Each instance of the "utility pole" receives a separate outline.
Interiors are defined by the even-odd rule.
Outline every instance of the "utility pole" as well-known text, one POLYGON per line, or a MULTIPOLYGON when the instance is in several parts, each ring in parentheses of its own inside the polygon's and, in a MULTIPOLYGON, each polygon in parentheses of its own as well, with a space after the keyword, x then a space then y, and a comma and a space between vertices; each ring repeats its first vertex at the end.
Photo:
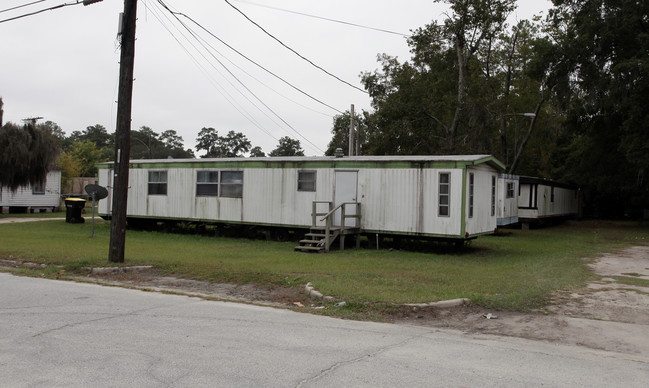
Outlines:
POLYGON ((353 156, 354 154, 354 106, 355 105, 351 104, 350 115, 350 126, 349 131, 348 152, 348 156, 353 156))
POLYGON ((121 50, 117 118, 115 137, 115 155, 113 185, 113 198, 110 234, 109 262, 124 262, 127 202, 128 190, 130 142, 132 96, 134 69, 135 45, 135 34, 137 11, 137 0, 124 0, 124 10, 121 28, 121 50))

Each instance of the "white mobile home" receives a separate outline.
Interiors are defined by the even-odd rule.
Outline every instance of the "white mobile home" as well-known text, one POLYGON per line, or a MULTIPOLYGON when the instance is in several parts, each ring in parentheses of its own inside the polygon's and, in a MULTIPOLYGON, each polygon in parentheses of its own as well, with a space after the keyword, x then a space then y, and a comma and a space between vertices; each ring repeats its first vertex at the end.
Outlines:
MULTIPOLYGON (((331 218, 331 225, 357 229, 358 233, 414 236, 462 240, 494 232, 497 225, 497 176, 505 167, 490 155, 465 156, 391 156, 259 158, 131 160, 126 220, 146 219, 159 221, 178 220, 212 223, 244 224, 305 229, 321 227, 331 218)), ((109 188, 109 197, 99 203, 99 215, 110 217, 111 207, 112 163, 103 163, 99 166, 99 184, 109 188)))
POLYGON ((15 191, 4 185, 0 185, 0 207, 3 214, 11 212, 26 212, 53 211, 60 207, 61 181, 61 171, 55 170, 47 173, 46 178, 37 184, 24 186, 19 188, 15 191))
POLYGON ((520 177, 519 181, 518 204, 518 215, 522 224, 540 221, 547 219, 571 217, 579 215, 580 199, 579 190, 577 187, 545 179, 529 177, 520 177))

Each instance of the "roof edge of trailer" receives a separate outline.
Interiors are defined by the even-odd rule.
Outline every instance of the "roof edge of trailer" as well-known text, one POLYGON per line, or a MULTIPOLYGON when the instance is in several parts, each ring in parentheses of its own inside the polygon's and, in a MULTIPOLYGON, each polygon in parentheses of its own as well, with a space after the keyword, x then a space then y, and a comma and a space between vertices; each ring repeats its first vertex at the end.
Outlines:
POLYGON ((565 183, 556 181, 549 179, 534 177, 524 176, 520 176, 519 183, 524 184, 542 184, 547 186, 551 186, 569 189, 573 189, 578 190, 580 186, 565 183))
MULTIPOLYGON (((371 168, 402 168, 423 167, 458 168, 472 165, 487 164, 499 171, 505 170, 505 166, 493 156, 489 155, 423 155, 419 156, 379 156, 327 157, 264 157, 242 158, 215 158, 193 159, 148 159, 130 160, 131 168, 164 168, 172 165, 176 167, 197 168, 221 167, 228 168, 280 168, 284 167, 305 168, 356 168, 360 167, 371 168)), ((110 169, 114 162, 103 162, 96 164, 99 169, 110 169)))

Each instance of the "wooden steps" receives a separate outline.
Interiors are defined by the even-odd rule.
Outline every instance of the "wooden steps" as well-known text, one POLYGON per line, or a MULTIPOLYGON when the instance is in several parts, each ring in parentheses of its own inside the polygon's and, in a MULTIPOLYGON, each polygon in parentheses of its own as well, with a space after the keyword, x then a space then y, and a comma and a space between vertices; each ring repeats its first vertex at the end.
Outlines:
POLYGON ((305 239, 299 241, 299 245, 294 248, 295 251, 310 252, 322 253, 328 251, 330 246, 340 233, 340 228, 331 228, 329 232, 329 238, 327 238, 326 229, 322 227, 312 227, 309 233, 305 234, 305 239))

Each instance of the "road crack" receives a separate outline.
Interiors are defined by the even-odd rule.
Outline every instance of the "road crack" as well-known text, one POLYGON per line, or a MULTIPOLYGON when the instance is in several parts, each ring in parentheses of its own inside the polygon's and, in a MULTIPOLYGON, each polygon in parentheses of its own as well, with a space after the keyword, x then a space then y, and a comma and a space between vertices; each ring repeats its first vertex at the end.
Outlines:
POLYGON ((311 382, 315 381, 343 366, 354 364, 365 359, 369 359, 389 350, 400 347, 416 339, 418 339, 430 333, 425 333, 423 334, 409 337, 398 343, 388 345, 381 347, 370 353, 351 359, 337 362, 313 376, 300 381, 296 386, 296 388, 300 388, 311 382))

